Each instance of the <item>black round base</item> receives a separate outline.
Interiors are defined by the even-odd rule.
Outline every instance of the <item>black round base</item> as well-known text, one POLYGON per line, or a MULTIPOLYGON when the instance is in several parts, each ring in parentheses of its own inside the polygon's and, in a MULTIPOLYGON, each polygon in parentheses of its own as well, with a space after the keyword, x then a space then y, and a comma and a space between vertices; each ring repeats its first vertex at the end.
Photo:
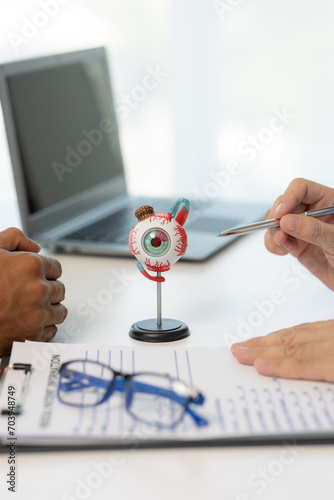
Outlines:
POLYGON ((189 336, 190 332, 188 326, 181 321, 173 319, 163 318, 161 327, 157 325, 157 318, 153 319, 143 320, 133 324, 130 329, 129 335, 132 339, 145 342, 169 342, 183 339, 189 336))

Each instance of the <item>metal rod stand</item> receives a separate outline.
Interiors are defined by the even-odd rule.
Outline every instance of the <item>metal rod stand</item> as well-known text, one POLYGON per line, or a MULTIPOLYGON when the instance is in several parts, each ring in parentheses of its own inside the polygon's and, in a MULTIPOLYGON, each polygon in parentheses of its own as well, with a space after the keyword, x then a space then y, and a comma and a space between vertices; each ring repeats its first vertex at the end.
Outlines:
MULTIPOLYGON (((157 282, 157 326, 161 326, 162 324, 162 315, 161 308, 162 310, 161 303, 161 282, 157 282)), ((159 272, 157 272, 157 277, 161 277, 161 273, 159 272)))

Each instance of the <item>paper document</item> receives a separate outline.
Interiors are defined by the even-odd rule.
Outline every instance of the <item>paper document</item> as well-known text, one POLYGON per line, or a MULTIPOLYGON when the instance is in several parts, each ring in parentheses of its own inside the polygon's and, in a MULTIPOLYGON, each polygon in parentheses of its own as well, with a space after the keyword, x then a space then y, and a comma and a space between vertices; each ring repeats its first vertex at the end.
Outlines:
MULTIPOLYGON (((40 446, 94 444, 125 446, 133 443, 142 444, 174 442, 181 444, 187 442, 200 443, 232 439, 244 441, 268 438, 273 435, 280 439, 302 436, 334 437, 334 385, 328 383, 275 379, 259 375, 253 367, 240 365, 234 358, 228 348, 189 348, 182 346, 137 345, 133 347, 124 347, 108 345, 93 345, 26 342, 14 343, 10 363, 31 363, 33 369, 27 390, 22 414, 15 417, 15 437, 18 445, 36 445, 40 446), (188 414, 174 429, 161 429, 136 421, 124 408, 123 394, 114 394, 103 404, 90 408, 74 408, 58 402, 57 392, 60 363, 74 359, 87 359, 101 362, 117 370, 130 373, 146 371, 166 373, 195 387, 205 395, 204 405, 195 407, 196 412, 210 421, 207 426, 197 426, 188 414)), ((15 398, 19 397, 23 374, 9 369, 2 385, 0 400, 0 409, 8 408, 10 386, 15 398)), ((4 447, 11 437, 8 433, 8 416, 0 415, 1 442, 4 447)))

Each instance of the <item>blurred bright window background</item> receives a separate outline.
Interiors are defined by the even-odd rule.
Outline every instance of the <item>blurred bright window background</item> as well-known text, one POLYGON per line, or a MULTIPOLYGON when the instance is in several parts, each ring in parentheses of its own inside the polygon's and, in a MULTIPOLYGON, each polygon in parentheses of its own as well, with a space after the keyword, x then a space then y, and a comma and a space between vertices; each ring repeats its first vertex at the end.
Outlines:
MULTIPOLYGON (((119 123, 121 142, 129 189, 132 194, 182 195, 198 198, 240 199, 272 203, 294 177, 302 176, 334 187, 332 160, 334 149, 334 100, 332 96, 334 87, 334 3, 324 0, 221 0, 17 0, 2 2, 1 24, 0 62, 103 45, 108 49, 115 101, 119 123), (154 70, 156 77, 154 88, 147 88, 145 76, 154 70)), ((16 198, 5 132, 1 117, 0 124, 0 199, 7 202, 16 198)))

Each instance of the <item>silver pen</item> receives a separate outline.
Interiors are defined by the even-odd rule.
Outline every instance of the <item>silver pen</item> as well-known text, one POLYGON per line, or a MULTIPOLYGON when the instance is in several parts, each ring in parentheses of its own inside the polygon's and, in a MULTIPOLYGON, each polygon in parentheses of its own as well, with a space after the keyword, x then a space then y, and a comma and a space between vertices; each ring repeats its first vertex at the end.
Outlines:
MULTIPOLYGON (((255 231, 260 230, 267 229, 279 226, 280 219, 276 218, 274 219, 270 219, 242 226, 229 229, 222 232, 217 235, 218 237, 225 236, 241 235, 248 234, 255 231)), ((302 215, 314 217, 318 217, 334 213, 334 206, 330 206, 320 209, 315 209, 303 212, 297 215, 302 215)))

